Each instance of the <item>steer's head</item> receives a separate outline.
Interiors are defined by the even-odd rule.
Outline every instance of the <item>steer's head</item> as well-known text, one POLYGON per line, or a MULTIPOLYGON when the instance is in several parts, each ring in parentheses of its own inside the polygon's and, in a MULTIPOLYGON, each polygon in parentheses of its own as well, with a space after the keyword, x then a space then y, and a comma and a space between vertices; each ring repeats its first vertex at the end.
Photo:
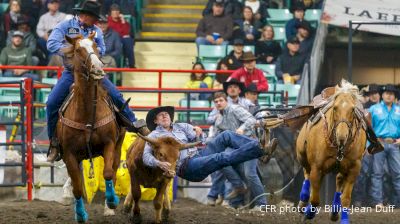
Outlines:
POLYGON ((185 149, 194 147, 200 143, 201 142, 196 142, 192 143, 182 144, 172 137, 166 137, 152 138, 145 136, 143 136, 139 134, 139 136, 147 142, 152 146, 155 158, 163 162, 167 162, 171 164, 171 169, 170 171, 165 173, 164 175, 169 178, 173 178, 175 176, 175 172, 176 164, 179 158, 179 151, 185 149))

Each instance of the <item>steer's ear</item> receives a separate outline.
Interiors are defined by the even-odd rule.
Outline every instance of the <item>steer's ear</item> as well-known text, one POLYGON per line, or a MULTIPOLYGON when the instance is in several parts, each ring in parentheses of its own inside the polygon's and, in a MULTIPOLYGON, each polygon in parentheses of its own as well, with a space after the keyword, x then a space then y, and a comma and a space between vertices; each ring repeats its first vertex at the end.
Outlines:
POLYGON ((181 144, 179 150, 187 149, 188 148, 192 148, 199 145, 200 143, 201 145, 201 141, 198 141, 198 142, 183 144, 181 144))

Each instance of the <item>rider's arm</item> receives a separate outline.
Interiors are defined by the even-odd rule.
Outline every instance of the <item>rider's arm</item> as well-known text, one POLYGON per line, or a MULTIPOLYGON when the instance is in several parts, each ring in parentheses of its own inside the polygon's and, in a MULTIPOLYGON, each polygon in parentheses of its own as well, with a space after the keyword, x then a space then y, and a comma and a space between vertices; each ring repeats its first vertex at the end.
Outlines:
POLYGON ((256 120, 247 110, 242 107, 237 107, 235 112, 234 114, 236 118, 243 122, 241 126, 238 128, 244 131, 251 130, 254 126, 256 124, 256 120))
POLYGON ((158 167, 158 165, 160 161, 155 158, 153 154, 153 150, 149 143, 146 142, 143 154, 143 163, 147 166, 154 168, 158 167))

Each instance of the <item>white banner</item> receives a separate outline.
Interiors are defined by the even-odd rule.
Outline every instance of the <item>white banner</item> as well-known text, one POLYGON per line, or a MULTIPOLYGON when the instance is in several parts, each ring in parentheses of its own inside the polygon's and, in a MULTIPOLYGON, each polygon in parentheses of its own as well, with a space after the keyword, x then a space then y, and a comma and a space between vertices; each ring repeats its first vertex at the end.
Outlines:
MULTIPOLYGON (((400 36, 400 5, 400 0, 326 0, 322 18, 322 22, 343 27, 348 27, 349 20, 367 22, 397 22, 399 25, 361 25, 358 30, 373 32, 391 35, 400 36)), ((353 29, 356 27, 353 24, 353 29)))

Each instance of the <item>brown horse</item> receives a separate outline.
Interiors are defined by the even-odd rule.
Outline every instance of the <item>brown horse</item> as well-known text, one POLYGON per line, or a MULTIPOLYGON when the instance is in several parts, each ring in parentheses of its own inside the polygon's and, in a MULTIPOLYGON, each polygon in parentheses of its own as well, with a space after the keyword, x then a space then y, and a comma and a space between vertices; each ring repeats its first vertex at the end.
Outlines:
POLYGON ((339 211, 341 211, 341 223, 349 223, 348 210, 351 200, 351 195, 354 183, 359 173, 361 166, 361 161, 364 151, 366 143, 366 135, 363 129, 364 126, 360 117, 360 97, 357 87, 343 80, 341 87, 336 86, 335 94, 331 98, 331 102, 319 111, 320 120, 314 124, 310 120, 304 124, 299 134, 296 145, 297 157, 299 161, 303 166, 305 179, 300 196, 299 206, 305 214, 305 219, 312 219, 316 213, 316 209, 319 204, 320 200, 319 196, 322 179, 324 175, 332 171, 336 170, 338 173, 336 177, 336 190, 332 204, 331 217, 331 221, 337 221, 339 211), (310 184, 311 186, 311 196, 310 193, 310 184))
POLYGON ((106 203, 109 208, 115 209, 119 203, 119 198, 115 195, 114 186, 116 172, 120 162, 120 152, 125 130, 119 128, 115 118, 114 111, 110 105, 106 90, 99 83, 104 76, 103 65, 99 58, 99 53, 93 38, 96 33, 91 33, 88 38, 84 38, 80 35, 75 38, 66 37, 67 42, 72 46, 63 49, 68 62, 73 66, 74 79, 73 95, 63 107, 64 112, 60 112, 60 119, 57 125, 56 133, 63 151, 63 160, 66 164, 68 173, 72 180, 73 192, 75 199, 75 219, 79 222, 86 222, 88 218, 82 198, 83 192, 82 176, 79 166, 82 160, 98 156, 104 156, 104 169, 103 174, 106 185, 106 203))

